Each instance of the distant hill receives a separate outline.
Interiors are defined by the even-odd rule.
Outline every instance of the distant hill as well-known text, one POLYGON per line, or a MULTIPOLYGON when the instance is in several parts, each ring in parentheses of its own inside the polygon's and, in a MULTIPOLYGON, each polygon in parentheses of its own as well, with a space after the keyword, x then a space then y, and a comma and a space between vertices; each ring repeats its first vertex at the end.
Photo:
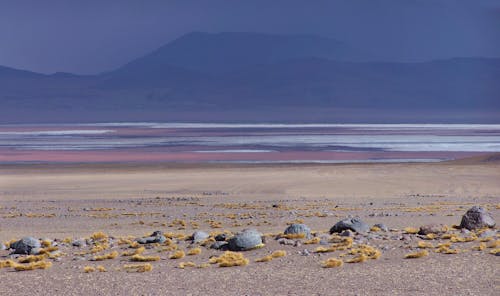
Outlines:
POLYGON ((371 62, 367 57, 332 39, 310 36, 292 36, 249 33, 192 33, 178 39, 145 56, 107 73, 83 76, 66 73, 47 75, 0 66, 0 122, 109 121, 143 120, 224 121, 296 121, 363 122, 500 122, 500 59, 478 58, 458 58, 417 63, 371 62))
POLYGON ((344 61, 365 61, 372 58, 368 53, 364 53, 336 40, 312 35, 280 35, 238 32, 209 33, 199 32, 194 32, 185 35, 163 46, 149 54, 133 61, 117 71, 125 71, 131 68, 147 69, 149 67, 154 68, 160 65, 166 65, 175 66, 202 73, 223 73, 237 70, 244 67, 261 64, 270 64, 291 59, 313 57, 344 61))

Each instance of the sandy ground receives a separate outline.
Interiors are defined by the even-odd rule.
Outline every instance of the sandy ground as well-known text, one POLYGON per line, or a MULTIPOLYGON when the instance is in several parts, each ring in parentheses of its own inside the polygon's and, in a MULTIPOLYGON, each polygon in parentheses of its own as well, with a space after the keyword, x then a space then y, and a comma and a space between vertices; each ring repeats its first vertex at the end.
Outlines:
MULTIPOLYGON (((429 164, 286 165, 196 165, 166 164, 4 165, 0 167, 0 241, 4 242, 27 235, 42 238, 58 239, 59 250, 66 255, 52 260, 53 266, 46 270, 16 272, 9 268, 0 269, 0 292, 14 292, 36 295, 86 294, 91 295, 395 295, 499 295, 499 257, 489 254, 491 247, 479 252, 471 250, 480 244, 479 240, 452 244, 461 251, 457 254, 441 254, 431 250, 429 256, 417 259, 403 259, 404 255, 415 250, 421 236, 404 234, 404 227, 418 227, 427 223, 459 224, 462 214, 473 205, 481 205, 487 208, 496 221, 500 221, 500 164, 498 157, 488 158, 481 157, 470 160, 429 164), (200 255, 175 260, 168 258, 172 251, 162 251, 162 246, 147 248, 145 255, 160 255, 160 261, 152 262, 153 270, 145 273, 127 273, 121 269, 130 259, 124 256, 100 262, 90 261, 89 249, 73 247, 61 240, 86 237, 99 230, 115 238, 127 236, 140 237, 157 230, 187 236, 196 229, 212 232, 228 231, 235 232, 250 227, 268 235, 265 248, 244 252, 251 262, 248 266, 224 268, 213 265, 207 268, 177 268, 179 262, 192 261, 198 265, 207 262, 210 256, 219 256, 223 252, 203 247, 200 255), (342 251, 324 254, 314 253, 319 244, 306 245, 301 239, 298 246, 280 245, 273 237, 285 229, 288 223, 302 220, 322 237, 333 224, 348 215, 359 216, 368 224, 383 223, 393 230, 354 236, 355 245, 368 244, 382 251, 380 259, 333 268, 321 268, 321 262, 327 258, 344 256, 342 251), (262 264, 253 261, 278 249, 287 250, 287 255, 262 264), (106 268, 107 272, 83 273, 83 267, 100 265, 106 268), (305 249, 311 252, 309 256, 301 255, 305 249)), ((173 239, 180 249, 187 250, 194 246, 182 239, 173 239)), ((121 252, 131 249, 114 243, 102 254, 116 250, 121 252)), ((10 259, 9 250, 0 251, 0 260, 10 259)), ((445 243, 446 239, 430 240, 433 245, 445 243)), ((449 231, 461 237, 469 236, 457 230, 449 231)))

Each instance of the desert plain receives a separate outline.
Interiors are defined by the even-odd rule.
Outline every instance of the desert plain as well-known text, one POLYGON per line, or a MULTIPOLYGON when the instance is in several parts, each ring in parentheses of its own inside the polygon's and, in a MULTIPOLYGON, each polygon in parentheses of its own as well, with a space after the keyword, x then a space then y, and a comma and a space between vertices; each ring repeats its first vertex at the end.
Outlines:
MULTIPOLYGON (((6 245, 11 241, 27 236, 43 239, 54 250, 42 260, 53 263, 50 268, 24 271, 18 271, 8 266, 0 269, 0 294, 55 295, 500 295, 499 257, 491 253, 498 247, 498 227, 488 231, 489 236, 482 235, 484 231, 463 231, 452 226, 460 224, 462 215, 474 205, 484 207, 498 223, 500 219, 500 156, 487 155, 472 158, 436 163, 302 164, 186 164, 163 163, 39 164, 5 164, 0 166, 0 242, 6 245), (219 257, 225 252, 209 248, 211 240, 193 244, 188 237, 196 231, 205 231, 213 236, 225 232, 228 236, 247 228, 255 228, 265 235, 264 247, 242 252, 249 263, 243 266, 221 267, 210 258, 219 257), (375 228, 364 234, 351 233, 352 247, 328 252, 317 251, 329 246, 336 237, 328 232, 336 222, 350 216, 358 217, 371 226, 378 223, 386 225, 388 232, 375 228), (131 262, 131 256, 124 256, 137 249, 134 240, 160 230, 168 237, 168 244, 147 244, 141 254, 147 257, 159 257, 148 263, 131 262), (295 238, 276 240, 290 223, 305 223, 318 239, 295 238), (367 245, 378 251, 380 256, 357 263, 347 263, 357 256, 350 251, 367 245), (413 230, 431 223, 445 225, 448 230, 432 238, 417 234, 413 230), (75 240, 84 241, 92 235, 102 232, 104 249, 95 249, 96 245, 73 246, 75 240), (151 264, 152 270, 144 272, 131 272, 123 267, 131 264, 151 264), (186 252, 199 247, 202 253, 175 259, 169 258, 178 250, 186 252), (267 262, 255 261, 279 250, 285 251, 286 255, 267 262), (329 258, 341 259, 345 263, 340 267, 324 268, 324 261, 329 258), (405 255, 426 250, 429 255, 414 259, 405 259, 405 255), (117 251, 118 256, 100 261, 94 259, 117 251), (448 244, 451 252, 439 252, 438 244, 448 244), (419 249, 424 243, 432 246, 419 249)), ((0 250, 0 261, 18 261, 27 256, 10 254, 12 250, 0 250)))

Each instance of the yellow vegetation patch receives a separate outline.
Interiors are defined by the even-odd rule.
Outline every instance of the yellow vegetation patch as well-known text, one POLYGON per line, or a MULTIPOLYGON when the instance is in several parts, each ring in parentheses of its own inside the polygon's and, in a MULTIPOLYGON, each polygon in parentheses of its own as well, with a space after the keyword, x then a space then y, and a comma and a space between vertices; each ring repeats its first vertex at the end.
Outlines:
POLYGON ((90 251, 90 253, 94 254, 105 250, 109 248, 110 247, 106 244, 102 244, 104 245, 97 245, 93 247, 90 251))
POLYGON ((0 268, 13 267, 16 263, 14 261, 10 260, 0 260, 0 268))
POLYGON ((99 265, 96 267, 97 271, 102 272, 106 272, 107 271, 105 267, 101 265, 99 265))
POLYGON ((360 254, 355 257, 351 259, 344 261, 347 263, 358 263, 365 262, 368 258, 368 256, 364 254, 360 254))
POLYGON ((320 243, 321 239, 319 237, 315 237, 312 239, 308 240, 303 243, 305 244, 316 244, 320 243))
POLYGON ((190 267, 196 267, 196 264, 193 262, 180 262, 178 266, 178 268, 185 269, 183 268, 190 267))
POLYGON ((117 251, 114 251, 112 252, 98 256, 94 256, 93 259, 95 261, 101 261, 105 260, 112 259, 116 258, 119 255, 117 251))
POLYGON ((108 235, 103 232, 99 231, 101 232, 96 232, 92 234, 91 234, 90 238, 97 241, 102 240, 106 240, 108 239, 108 235))
POLYGON ((47 257, 44 255, 31 255, 24 257, 20 257, 18 260, 19 263, 28 263, 40 261, 44 260, 47 257))
POLYGON ((41 243, 42 246, 45 247, 50 247, 52 243, 50 240, 42 240, 41 243))
POLYGON ((187 253, 187 255, 197 255, 201 254, 202 251, 201 248, 194 248, 190 249, 187 253))
POLYGON ((496 248, 500 247, 500 240, 494 240, 496 241, 492 241, 486 244, 487 248, 496 248))
POLYGON ((329 258, 321 263, 323 268, 327 268, 340 267, 343 265, 343 261, 340 259, 333 258, 329 258))
POLYGON ((424 257, 429 255, 429 252, 426 250, 416 252, 407 254, 403 257, 406 259, 414 259, 424 257))
POLYGON ((51 252, 57 251, 59 248, 56 246, 51 246, 53 247, 48 247, 40 249, 39 253, 42 254, 49 254, 51 252))
POLYGON ((293 233, 291 234, 281 234, 280 236, 281 238, 294 239, 301 239, 305 238, 306 234, 304 233, 293 233))
POLYGON ((96 270, 94 267, 90 266, 85 266, 83 269, 85 273, 89 273, 97 271, 96 270))
POLYGON ((376 226, 372 226, 370 229, 370 231, 374 232, 378 232, 382 230, 380 228, 376 226))
POLYGON ((429 242, 419 241, 417 245, 418 248, 434 248, 434 245, 433 244, 429 242))
POLYGON ((481 251, 485 249, 486 248, 486 244, 483 242, 481 242, 478 246, 472 247, 472 250, 481 251))
POLYGON ((500 248, 497 248, 493 249, 489 252, 490 254, 497 255, 499 252, 500 254, 500 248))
POLYGON ((432 233, 427 233, 429 234, 425 235, 425 239, 432 240, 436 238, 436 234, 432 233))
POLYGON ((406 227, 405 229, 404 227, 404 232, 410 234, 416 234, 420 231, 419 230, 418 228, 410 227, 406 227))
POLYGON ((147 263, 143 264, 136 264, 124 265, 123 269, 128 272, 147 272, 152 270, 153 268, 153 267, 150 263, 147 263))
POLYGON ((134 250, 128 251, 126 251, 122 252, 122 256, 129 256, 138 255, 142 254, 145 250, 145 247, 141 247, 134 250))
POLYGON ((282 257, 286 256, 287 252, 286 254, 286 251, 282 250, 277 250, 275 251, 270 255, 274 258, 282 257))
POLYGON ((177 259, 184 258, 185 256, 185 252, 181 250, 179 250, 177 251, 172 254, 171 254, 169 258, 172 259, 177 259))
POLYGON ((52 262, 44 261, 40 261, 36 262, 33 262, 26 265, 20 264, 16 264, 13 266, 16 271, 22 271, 40 269, 47 269, 51 267, 52 266, 52 262))
POLYGON ((199 265, 198 264, 197 268, 207 268, 211 265, 208 263, 203 263, 199 265))
POLYGON ((256 259, 255 262, 268 262, 272 260, 274 258, 270 255, 266 255, 268 256, 265 256, 261 258, 256 259))
POLYGON ((215 257, 211 258, 209 262, 212 263, 218 263, 220 267, 224 267, 243 266, 249 264, 249 260, 243 256, 243 254, 238 252, 226 251, 219 257, 215 257))
POLYGON ((366 256, 368 260, 369 259, 377 259, 381 256, 381 252, 377 249, 371 246, 362 244, 357 248, 351 249, 349 252, 349 254, 354 255, 362 254, 366 256))
POLYGON ((158 256, 143 256, 139 254, 135 254, 137 255, 133 255, 130 259, 131 261, 140 262, 144 262, 159 261, 160 259, 160 257, 158 256))

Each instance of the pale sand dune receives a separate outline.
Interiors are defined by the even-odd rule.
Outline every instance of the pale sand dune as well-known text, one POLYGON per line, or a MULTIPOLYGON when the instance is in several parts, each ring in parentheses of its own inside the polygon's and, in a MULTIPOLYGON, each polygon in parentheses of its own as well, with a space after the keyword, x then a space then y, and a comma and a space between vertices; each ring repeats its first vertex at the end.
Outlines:
POLYGON ((399 198, 414 194, 471 197, 500 196, 500 164, 495 163, 457 164, 451 162, 439 164, 367 164, 345 165, 290 165, 268 166, 241 165, 233 166, 203 165, 199 167, 192 165, 153 165, 149 166, 135 165, 117 165, 109 167, 97 165, 66 166, 47 165, 8 167, 0 167, 0 192, 2 200, 36 200, 41 199, 64 200, 123 198, 135 198, 177 195, 199 196, 204 192, 221 192, 230 195, 231 199, 250 198, 259 200, 273 198, 315 198, 322 197, 343 199, 360 198, 399 198))

